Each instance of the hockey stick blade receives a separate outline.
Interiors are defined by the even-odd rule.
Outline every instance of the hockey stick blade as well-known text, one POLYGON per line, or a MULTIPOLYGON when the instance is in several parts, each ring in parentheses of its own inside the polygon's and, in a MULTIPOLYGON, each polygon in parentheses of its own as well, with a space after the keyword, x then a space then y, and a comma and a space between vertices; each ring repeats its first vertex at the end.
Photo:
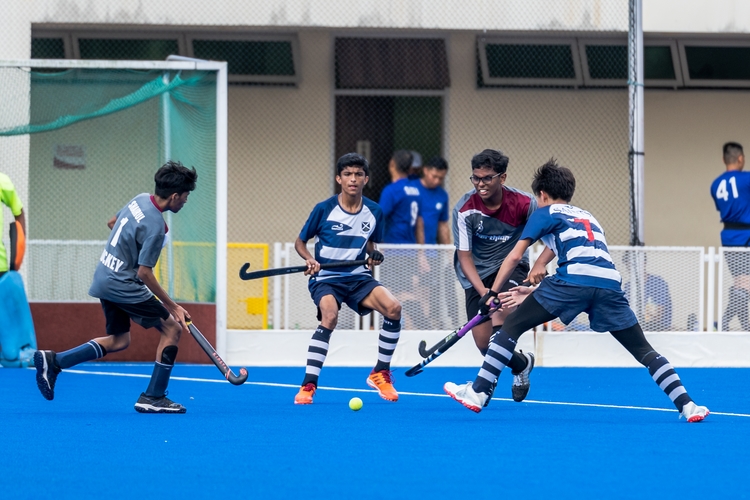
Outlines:
MULTIPOLYGON (((250 267, 250 263, 244 263, 239 272, 240 279, 245 280, 250 280, 274 276, 305 272, 308 268, 306 265, 278 268, 249 272, 250 267)), ((368 259, 361 259, 361 260, 337 262, 321 264, 319 269, 332 269, 334 268, 367 265, 368 259)))
POLYGON ((191 321, 187 322, 188 329, 196 341, 213 362, 220 371, 229 382, 234 385, 241 385, 248 379, 248 372, 246 368, 240 368, 239 375, 235 375, 218 354, 210 343, 191 321))

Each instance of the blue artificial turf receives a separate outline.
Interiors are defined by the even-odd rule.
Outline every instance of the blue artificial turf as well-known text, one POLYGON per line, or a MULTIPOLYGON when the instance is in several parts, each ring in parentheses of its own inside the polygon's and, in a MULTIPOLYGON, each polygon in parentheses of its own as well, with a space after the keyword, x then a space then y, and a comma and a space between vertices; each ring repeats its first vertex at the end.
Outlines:
POLYGON ((442 394, 444 381, 464 382, 475 377, 474 368, 429 368, 411 379, 396 370, 396 387, 402 394, 398 403, 384 402, 364 384, 369 369, 325 367, 313 406, 296 406, 292 403, 304 368, 251 368, 247 384, 236 388, 223 380, 214 366, 176 365, 170 385, 170 397, 188 407, 186 415, 152 415, 135 413, 132 405, 147 384, 152 364, 88 363, 60 375, 54 402, 45 401, 36 388, 33 370, 0 369, 2 410, 1 498, 36 498, 44 494, 62 498, 205 497, 250 498, 370 499, 429 498, 747 498, 748 450, 750 443, 750 403, 746 395, 750 369, 679 369, 680 375, 692 397, 714 413, 700 424, 686 424, 644 369, 536 368, 532 375, 532 390, 524 404, 510 401, 510 373, 503 373, 492 404, 478 416, 442 394), (347 408, 350 397, 362 397, 365 406, 357 413, 347 408))

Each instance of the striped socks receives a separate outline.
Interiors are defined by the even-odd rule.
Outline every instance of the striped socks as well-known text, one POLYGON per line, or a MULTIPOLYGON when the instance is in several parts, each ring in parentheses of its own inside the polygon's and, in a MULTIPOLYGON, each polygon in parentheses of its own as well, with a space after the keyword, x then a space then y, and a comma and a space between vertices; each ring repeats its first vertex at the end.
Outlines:
POLYGON ((400 321, 383 317, 383 321, 382 328, 379 334, 378 345, 378 360, 373 370, 374 371, 390 370, 390 365, 392 357, 399 339, 401 326, 400 321))
POLYGON ((302 383, 303 386, 309 383, 313 384, 317 387, 319 375, 326 358, 328 352, 330 339, 332 330, 319 325, 313 335, 308 348, 308 353, 305 377, 302 383))
POLYGON ((666 358, 653 351, 653 359, 646 365, 653 379, 671 400, 679 412, 681 412, 685 404, 692 401, 682 383, 678 375, 666 358))
POLYGON ((106 349, 92 339, 91 341, 69 350, 57 354, 56 359, 58 366, 62 369, 66 369, 84 362, 103 358, 107 353, 106 349))
POLYGON ((478 393, 482 392, 489 394, 496 379, 498 379, 503 368, 508 365, 513 355, 517 342, 509 336, 503 329, 495 332, 491 338, 488 350, 481 368, 472 386, 473 390, 478 393))

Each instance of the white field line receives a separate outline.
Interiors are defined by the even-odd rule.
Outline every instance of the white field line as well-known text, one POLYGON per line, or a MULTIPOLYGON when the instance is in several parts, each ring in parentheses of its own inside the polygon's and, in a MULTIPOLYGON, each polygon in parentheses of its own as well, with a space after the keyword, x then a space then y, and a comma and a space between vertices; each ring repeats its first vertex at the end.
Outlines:
MULTIPOLYGON (((670 412, 677 411, 673 409, 633 406, 587 403, 527 400, 522 403, 533 404, 569 406, 618 409, 626 409, 647 411, 670 412)), ((107 372, 83 370, 67 369, 66 373, 137 378, 150 378, 152 375, 114 372, 107 372)), ((229 383, 223 379, 210 379, 189 377, 171 376, 170 380, 211 383, 229 383)), ((375 390, 319 386, 318 390, 360 393, 375 393, 375 390)), ((257 382, 247 381, 244 385, 291 388, 299 388, 299 384, 289 384, 265 382, 257 382)), ((439 394, 399 391, 399 395, 427 397, 450 397, 445 394, 439 394)), ((719 412, 711 411, 711 415, 729 416, 750 418, 750 414, 719 412)), ((509 402, 514 400, 507 398, 492 398, 493 401, 504 401, 509 402)))

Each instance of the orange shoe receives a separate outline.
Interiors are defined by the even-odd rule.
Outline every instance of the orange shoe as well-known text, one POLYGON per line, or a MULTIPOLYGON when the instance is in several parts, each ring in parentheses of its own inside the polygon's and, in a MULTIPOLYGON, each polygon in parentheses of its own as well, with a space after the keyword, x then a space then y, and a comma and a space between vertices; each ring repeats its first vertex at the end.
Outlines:
POLYGON ((385 400, 394 402, 398 401, 398 394, 393 385, 393 378, 390 370, 382 370, 377 372, 373 371, 367 378, 367 384, 378 391, 379 396, 385 400))
POLYGON ((313 404, 313 397, 316 391, 316 386, 312 383, 308 383, 301 387, 294 399, 294 404, 301 405, 313 404))

